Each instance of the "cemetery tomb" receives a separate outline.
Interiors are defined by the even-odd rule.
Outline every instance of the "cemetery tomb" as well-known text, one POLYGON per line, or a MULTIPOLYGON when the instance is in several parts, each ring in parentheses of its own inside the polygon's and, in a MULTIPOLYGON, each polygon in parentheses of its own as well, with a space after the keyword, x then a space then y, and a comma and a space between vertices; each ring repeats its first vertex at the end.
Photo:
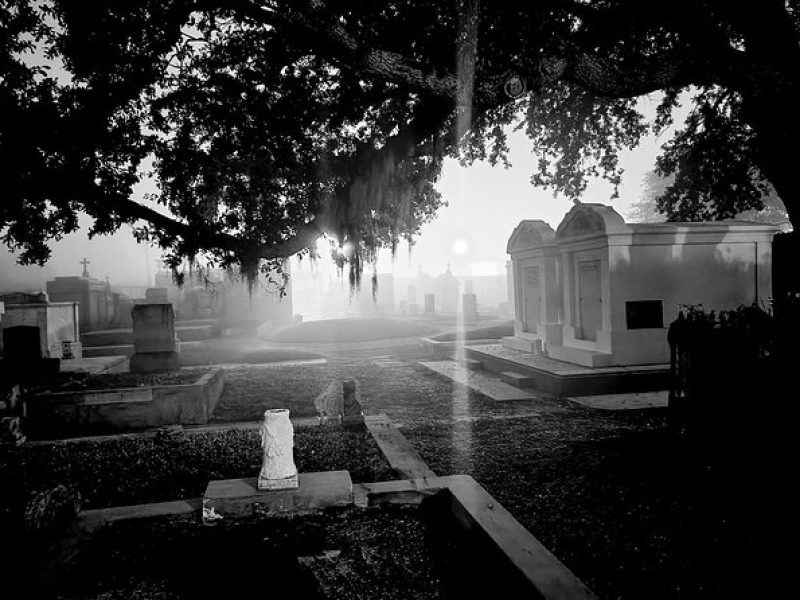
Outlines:
POLYGON ((90 277, 68 276, 70 277, 58 277, 46 283, 46 288, 49 299, 53 302, 78 302, 80 307, 80 320, 79 324, 82 330, 100 329, 108 327, 114 324, 116 318, 115 295, 111 290, 109 284, 90 277))
POLYGON ((435 294, 440 298, 440 309, 443 314, 454 314, 458 311, 458 306, 460 283, 453 274, 448 264, 446 272, 438 276, 434 283, 435 294))
POLYGON ((560 291, 557 267, 560 257, 559 249, 555 242, 555 233, 548 224, 540 220, 525 220, 520 223, 512 234, 507 245, 507 252, 512 256, 509 279, 512 283, 511 303, 514 308, 514 337, 505 341, 510 347, 527 352, 543 353, 548 345, 561 345, 560 302, 560 291))
POLYGON ((684 305, 701 305, 708 310, 732 309, 740 305, 768 304, 772 294, 771 269, 771 244, 777 228, 763 224, 736 222, 628 224, 609 205, 576 203, 553 234, 542 221, 523 221, 512 234, 507 248, 512 257, 514 281, 515 337, 503 341, 509 347, 530 352, 545 352, 550 358, 591 367, 663 364, 669 362, 669 348, 666 340, 667 328, 684 305))
POLYGON ((48 302, 46 294, 10 294, 3 296, 5 312, 0 323, 0 351, 7 360, 26 362, 50 359, 81 358, 82 354, 78 325, 79 319, 78 303, 74 302, 48 302))

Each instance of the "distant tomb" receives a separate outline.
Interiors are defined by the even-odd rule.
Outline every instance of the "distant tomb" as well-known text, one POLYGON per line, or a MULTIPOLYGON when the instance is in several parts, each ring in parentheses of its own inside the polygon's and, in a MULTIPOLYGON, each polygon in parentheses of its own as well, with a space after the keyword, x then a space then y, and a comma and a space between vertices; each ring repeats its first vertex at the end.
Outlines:
POLYGON ((477 296, 473 293, 466 293, 462 295, 462 305, 464 320, 466 323, 471 324, 477 322, 479 317, 477 309, 477 296))
POLYGON ((701 304, 711 310, 731 309, 743 304, 768 303, 772 293, 771 269, 772 239, 778 228, 763 224, 735 222, 627 224, 609 205, 580 203, 571 208, 555 232, 543 221, 522 221, 512 234, 507 249, 512 259, 513 295, 515 336, 503 340, 506 346, 522 351, 546 353, 550 358, 592 367, 661 364, 669 362, 669 349, 666 339, 667 325, 676 318, 681 306, 701 304))
POLYGON ((67 277, 57 277, 53 280, 46 282, 47 294, 51 302, 78 302, 80 307, 80 326, 83 331, 95 329, 103 329, 113 325, 116 318, 115 295, 111 290, 108 282, 104 282, 88 277, 69 276, 67 277))
POLYGON ((457 278, 453 274, 449 264, 446 272, 438 276, 434 282, 434 289, 440 300, 441 312, 444 314, 455 314, 458 310, 460 284, 457 278))
POLYGON ((172 305, 167 303, 136 304, 132 312, 134 347, 134 352, 130 360, 130 371, 144 373, 176 370, 180 369, 180 344, 175 333, 175 317, 172 305))
POLYGON ((429 316, 435 314, 435 294, 424 294, 424 313, 429 316))

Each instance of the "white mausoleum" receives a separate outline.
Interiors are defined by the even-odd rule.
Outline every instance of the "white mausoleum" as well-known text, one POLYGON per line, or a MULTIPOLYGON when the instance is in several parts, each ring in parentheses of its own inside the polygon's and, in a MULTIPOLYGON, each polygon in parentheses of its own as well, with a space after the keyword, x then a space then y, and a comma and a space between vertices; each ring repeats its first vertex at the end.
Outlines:
POLYGON ((551 358, 593 367, 658 364, 669 362, 667 327, 677 316, 681 306, 702 304, 708 310, 728 309, 755 302, 768 305, 772 295, 771 268, 772 237, 779 230, 771 225, 739 222, 628 224, 611 207, 600 204, 577 204, 568 212, 555 232, 544 221, 522 220, 509 239, 507 250, 511 256, 514 284, 515 336, 504 340, 506 346, 527 352, 543 353, 551 358))

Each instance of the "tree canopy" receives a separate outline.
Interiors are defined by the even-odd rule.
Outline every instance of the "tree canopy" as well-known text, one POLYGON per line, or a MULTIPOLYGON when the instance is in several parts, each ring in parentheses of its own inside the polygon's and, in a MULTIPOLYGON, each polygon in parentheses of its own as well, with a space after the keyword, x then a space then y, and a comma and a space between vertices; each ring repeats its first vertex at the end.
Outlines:
POLYGON ((691 93, 692 111, 657 161, 658 173, 675 177, 658 202, 672 218, 722 218, 760 206, 769 184, 783 200, 791 220, 798 218, 797 143, 800 138, 800 19, 796 0, 729 3, 725 1, 562 0, 487 2, 472 0, 367 2, 363 0, 99 0, 90 4, 60 0, 13 0, 0 5, 0 173, 3 183, 0 236, 26 262, 45 262, 48 241, 75 231, 79 211, 95 217, 94 233, 108 233, 129 222, 140 237, 157 241, 169 251, 173 265, 202 253, 220 265, 239 264, 249 273, 311 248, 323 232, 340 244, 339 260, 348 263, 354 283, 378 249, 412 237, 443 202, 433 186, 445 156, 505 161, 505 129, 515 123, 526 130, 535 151, 531 182, 578 200, 592 175, 620 183, 619 152, 634 147, 646 133, 664 131, 683 92, 691 93), (132 199, 133 185, 149 174, 158 190, 146 205, 132 199), (638 111, 638 97, 656 92, 661 102, 654 120, 638 111), (47 70, 39 56, 61 67, 47 70))

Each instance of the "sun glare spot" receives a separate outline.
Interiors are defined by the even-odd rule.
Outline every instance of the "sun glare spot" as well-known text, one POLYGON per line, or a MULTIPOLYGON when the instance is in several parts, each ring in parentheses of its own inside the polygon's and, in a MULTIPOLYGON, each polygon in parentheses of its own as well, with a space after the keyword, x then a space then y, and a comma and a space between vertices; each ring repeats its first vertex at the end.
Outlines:
POLYGON ((457 255, 462 256, 468 253, 469 249, 469 245, 467 241, 463 239, 458 239, 453 242, 452 248, 452 252, 457 255))

